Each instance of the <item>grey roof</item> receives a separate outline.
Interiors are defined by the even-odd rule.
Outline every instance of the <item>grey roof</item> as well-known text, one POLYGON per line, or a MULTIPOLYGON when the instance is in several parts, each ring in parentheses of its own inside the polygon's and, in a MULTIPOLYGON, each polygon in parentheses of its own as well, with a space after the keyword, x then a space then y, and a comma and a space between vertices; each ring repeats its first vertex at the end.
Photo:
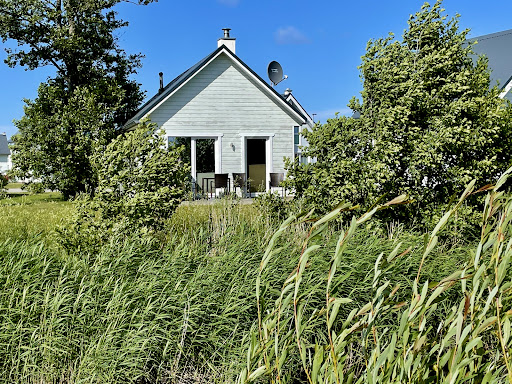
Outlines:
POLYGON ((10 150, 8 146, 7 138, 5 134, 0 134, 0 155, 9 155, 11 154, 10 150))
POLYGON ((287 106, 304 119, 304 122, 308 121, 305 115, 296 107, 286 101, 286 99, 267 83, 239 58, 236 55, 223 45, 220 46, 220 47, 181 74, 175 78, 164 87, 163 90, 155 95, 142 106, 133 117, 126 122, 125 127, 128 128, 147 113, 162 100, 163 100, 192 76, 197 72, 222 50, 230 53, 234 59, 250 72, 268 89, 278 97, 284 101, 287 106))
POLYGON ((488 59, 488 64, 491 71, 491 79, 493 87, 497 82, 502 90, 511 79, 512 75, 512 29, 504 31, 468 39, 468 41, 475 41, 478 43, 473 45, 473 51, 478 55, 485 55, 488 59))

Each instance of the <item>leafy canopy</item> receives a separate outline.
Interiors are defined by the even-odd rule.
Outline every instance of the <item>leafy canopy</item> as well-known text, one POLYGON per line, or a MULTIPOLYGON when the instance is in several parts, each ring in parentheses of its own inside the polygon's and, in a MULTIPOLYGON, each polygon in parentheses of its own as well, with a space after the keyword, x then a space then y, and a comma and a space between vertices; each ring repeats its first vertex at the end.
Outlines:
POLYGON ((353 98, 348 106, 360 113, 360 118, 336 117, 304 134, 310 144, 305 155, 317 158, 317 163, 309 165, 287 164, 292 177, 289 182, 308 203, 325 212, 344 200, 368 206, 384 195, 395 196, 406 194, 416 202, 405 209, 400 208, 391 215, 395 219, 411 219, 423 214, 423 221, 428 221, 434 212, 473 179, 481 186, 491 182, 510 164, 510 106, 498 97, 498 87, 491 87, 487 61, 483 58, 475 59, 471 46, 466 40, 468 30, 458 31, 458 16, 447 20, 440 0, 432 6, 425 4, 419 12, 410 16, 402 41, 396 40, 394 36, 369 41, 360 68, 363 83, 362 102, 353 98))
MULTIPOLYGON (((4 42, 12 40, 18 44, 16 49, 7 49, 6 64, 12 67, 19 65, 30 70, 49 65, 55 68, 57 74, 39 87, 38 96, 33 102, 26 99, 25 116, 15 123, 20 133, 13 138, 17 155, 13 158, 18 176, 33 176, 42 180, 47 187, 60 189, 66 197, 94 188, 95 182, 89 158, 90 153, 97 150, 93 138, 99 135, 108 143, 115 136, 116 131, 136 109, 143 97, 138 84, 129 78, 140 65, 140 55, 127 56, 119 46, 114 33, 118 28, 128 25, 125 21, 118 19, 113 7, 122 0, 0 0, 0 36, 4 42), (99 134, 99 128, 105 132, 99 134), (83 110, 76 109, 85 106, 83 110), (54 147, 48 144, 54 142, 54 147)), ((152 0, 145 0, 138 4, 148 4, 152 0)))

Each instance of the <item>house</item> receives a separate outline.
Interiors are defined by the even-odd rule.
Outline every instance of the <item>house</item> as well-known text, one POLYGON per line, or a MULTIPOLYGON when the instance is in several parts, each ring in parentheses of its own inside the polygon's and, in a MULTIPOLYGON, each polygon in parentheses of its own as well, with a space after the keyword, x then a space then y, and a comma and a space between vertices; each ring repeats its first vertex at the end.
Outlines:
POLYGON ((488 66, 491 71, 491 86, 498 84, 501 91, 500 97, 512 101, 512 29, 504 31, 490 34, 468 39, 469 42, 477 42, 472 47, 474 52, 479 56, 485 56, 488 60, 488 66))
POLYGON ((229 36, 229 29, 224 29, 224 36, 218 40, 218 48, 163 87, 163 73, 160 73, 160 88, 158 93, 143 105, 135 115, 124 125, 128 130, 147 117, 164 130, 169 144, 180 143, 190 149, 191 174, 195 191, 210 191, 216 174, 226 176, 231 189, 235 180, 241 177, 249 180, 251 192, 270 189, 271 177, 285 175, 284 157, 301 156, 300 146, 306 144, 299 131, 313 125, 312 119, 288 89, 282 96, 235 54, 236 39, 229 36))
POLYGON ((6 133, 1 133, 0 136, 0 173, 3 174, 7 173, 12 167, 11 160, 11 153, 8 144, 6 133))

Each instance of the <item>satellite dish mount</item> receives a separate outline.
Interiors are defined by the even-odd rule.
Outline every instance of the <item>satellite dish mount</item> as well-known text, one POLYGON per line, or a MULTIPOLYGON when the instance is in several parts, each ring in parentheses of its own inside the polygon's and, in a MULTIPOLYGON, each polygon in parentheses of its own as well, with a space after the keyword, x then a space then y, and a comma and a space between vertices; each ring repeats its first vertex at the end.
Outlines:
POLYGON ((282 81, 288 78, 287 74, 283 76, 283 71, 281 66, 277 61, 273 61, 269 63, 268 68, 268 75, 272 86, 276 86, 278 84, 282 81))

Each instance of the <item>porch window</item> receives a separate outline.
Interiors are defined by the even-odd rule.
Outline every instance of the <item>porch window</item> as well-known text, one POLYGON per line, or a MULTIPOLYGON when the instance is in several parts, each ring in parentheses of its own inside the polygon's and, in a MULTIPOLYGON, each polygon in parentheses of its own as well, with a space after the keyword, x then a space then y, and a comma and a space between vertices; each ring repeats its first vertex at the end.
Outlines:
POLYGON ((168 136, 168 145, 169 147, 174 146, 184 146, 185 148, 181 154, 181 160, 185 163, 190 165, 191 163, 191 138, 189 137, 180 137, 168 136))

